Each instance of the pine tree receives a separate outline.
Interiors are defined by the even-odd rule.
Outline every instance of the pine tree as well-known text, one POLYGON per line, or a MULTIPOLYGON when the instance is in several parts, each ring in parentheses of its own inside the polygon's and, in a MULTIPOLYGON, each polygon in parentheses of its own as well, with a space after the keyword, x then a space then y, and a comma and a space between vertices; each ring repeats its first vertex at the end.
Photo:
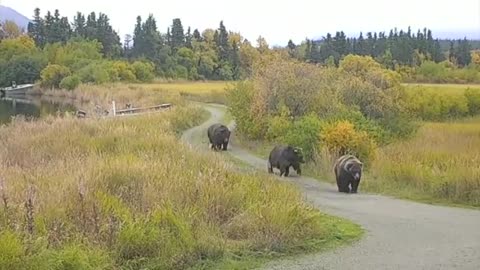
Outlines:
POLYGON ((452 41, 450 41, 449 56, 449 58, 448 56, 450 62, 455 63, 456 63, 456 55, 454 46, 454 42, 452 41))
POLYGON ((368 32, 365 46, 365 55, 367 55, 374 56, 375 42, 372 32, 368 32))
POLYGON ((100 12, 96 24, 96 38, 101 44, 102 42, 103 47, 102 51, 105 56, 110 57, 118 56, 120 54, 121 46, 120 42, 120 38, 116 32, 115 32, 110 24, 109 19, 107 15, 100 12))
POLYGON ((216 32, 217 35, 216 42, 218 53, 219 59, 222 61, 228 61, 229 59, 230 53, 231 47, 230 49, 230 44, 228 38, 228 33, 223 23, 221 20, 219 28, 216 32))
POLYGON ((438 63, 444 60, 444 56, 443 56, 439 40, 437 38, 434 42, 432 53, 432 60, 437 63, 438 63))
POLYGON ((150 60, 155 61, 157 57, 162 44, 160 35, 157 29, 156 21, 151 13, 142 26, 143 37, 144 47, 142 53, 144 55, 150 60))
POLYGON ((173 21, 171 30, 172 42, 172 48, 173 50, 177 50, 180 48, 185 46, 185 39, 184 30, 180 19, 176 17, 173 21))
POLYGON ((41 17, 39 8, 34 9, 34 17, 32 22, 29 22, 28 27, 28 33, 30 37, 34 40, 37 46, 42 47, 44 46, 46 41, 45 32, 45 25, 44 21, 41 17))
POLYGON ((97 23, 96 14, 95 12, 91 12, 87 17, 87 19, 85 31, 86 38, 91 39, 96 39, 97 35, 97 23))
POLYGON ((50 43, 52 42, 53 38, 54 22, 54 19, 50 11, 47 11, 47 13, 44 20, 45 24, 45 44, 50 43))
POLYGON ((86 37, 86 22, 85 17, 81 12, 77 12, 77 14, 74 18, 73 26, 75 35, 82 37, 86 37))
MULTIPOLYGON (((341 57, 347 54, 348 52, 348 45, 345 33, 342 31, 338 32, 337 31, 333 41, 333 47, 334 49, 338 54, 341 57)), ((337 62, 340 59, 336 59, 337 62)))
POLYGON ((465 38, 462 40, 458 40, 458 45, 455 51, 456 61, 457 59, 457 64, 462 67, 468 66, 471 62, 471 47, 468 40, 465 38))
POLYGON ((53 22, 50 26, 49 31, 49 37, 48 39, 49 43, 61 42, 63 41, 61 25, 60 20, 61 20, 59 11, 57 8, 54 12, 53 22))
POLYGON ((193 38, 194 40, 199 42, 203 41, 202 37, 199 31, 197 30, 199 29, 195 29, 193 33, 193 38))
POLYGON ((185 46, 188 48, 192 49, 192 40, 191 29, 192 28, 188 27, 187 32, 185 36, 185 46))
POLYGON ((367 47, 368 45, 363 36, 363 34, 361 31, 359 37, 357 40, 356 47, 356 51, 355 53, 359 55, 367 55, 368 53, 368 49, 367 47))
POLYGON ((137 16, 133 39, 133 53, 136 57, 140 57, 142 54, 144 50, 145 45, 144 44, 144 35, 142 27, 142 21, 141 16, 137 16))

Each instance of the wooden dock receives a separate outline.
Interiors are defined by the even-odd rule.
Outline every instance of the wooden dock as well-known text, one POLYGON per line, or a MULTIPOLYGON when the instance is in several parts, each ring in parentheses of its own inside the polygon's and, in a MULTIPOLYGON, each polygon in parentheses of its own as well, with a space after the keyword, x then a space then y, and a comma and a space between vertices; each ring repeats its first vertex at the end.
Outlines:
POLYGON ((172 104, 168 103, 163 104, 141 108, 130 108, 118 110, 114 109, 114 116, 130 115, 134 115, 148 112, 152 112, 162 110, 168 109, 172 107, 172 104))
MULTIPOLYGON (((172 108, 173 104, 169 103, 161 104, 153 106, 145 107, 132 108, 120 109, 121 110, 116 109, 115 101, 112 101, 112 107, 111 111, 105 110, 98 106, 93 114, 99 115, 108 116, 107 117, 132 116, 140 115, 162 111, 168 110, 172 108)), ((89 117, 86 111, 79 109, 76 113, 77 117, 82 118, 89 117)))

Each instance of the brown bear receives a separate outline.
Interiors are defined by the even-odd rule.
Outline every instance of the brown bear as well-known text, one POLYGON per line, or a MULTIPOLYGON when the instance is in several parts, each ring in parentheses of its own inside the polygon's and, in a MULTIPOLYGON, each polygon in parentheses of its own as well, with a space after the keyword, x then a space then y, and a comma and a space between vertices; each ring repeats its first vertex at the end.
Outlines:
POLYGON ((357 189, 361 179, 363 164, 359 159, 352 155, 342 155, 335 163, 334 169, 338 190, 339 192, 350 193, 357 193, 357 189))

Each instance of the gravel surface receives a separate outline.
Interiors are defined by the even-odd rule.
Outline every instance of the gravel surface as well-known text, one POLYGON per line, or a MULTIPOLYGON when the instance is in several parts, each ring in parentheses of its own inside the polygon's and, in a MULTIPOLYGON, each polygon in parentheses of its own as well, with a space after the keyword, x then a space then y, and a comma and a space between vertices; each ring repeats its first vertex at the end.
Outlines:
MULTIPOLYGON (((364 238, 353 245, 339 248, 324 253, 300 256, 293 259, 277 260, 266 265, 264 269, 357 269, 361 270, 380 269, 430 269, 434 270, 453 269, 480 270, 480 211, 465 209, 430 205, 397 199, 385 196, 362 193, 360 183, 359 194, 344 194, 337 192, 336 186, 307 177, 297 177, 294 171, 290 176, 279 180, 293 183, 303 191, 306 200, 322 211, 346 218, 362 226, 366 231, 364 238)), ((223 121, 225 108, 218 105, 203 105, 211 114, 211 118, 206 122, 185 132, 181 138, 199 149, 209 150, 205 130, 213 123, 223 121)), ((259 158, 236 146, 233 136, 229 146, 228 153, 253 167, 266 172, 267 168, 266 158, 259 158)), ((234 129, 235 123, 231 122, 229 128, 234 129)))

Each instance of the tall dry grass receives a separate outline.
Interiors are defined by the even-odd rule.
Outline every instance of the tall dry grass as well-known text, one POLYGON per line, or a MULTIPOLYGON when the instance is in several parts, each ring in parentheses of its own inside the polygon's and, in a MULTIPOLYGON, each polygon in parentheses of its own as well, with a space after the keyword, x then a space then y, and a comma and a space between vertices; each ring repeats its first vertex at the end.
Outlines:
POLYGON ((367 189, 400 195, 406 197, 427 200, 438 201, 475 206, 480 206, 480 161, 480 118, 474 118, 456 122, 434 123, 428 123, 423 126, 416 137, 408 141, 396 143, 381 149, 370 170, 371 177, 363 183, 367 189))
POLYGON ((358 235, 359 229, 354 226, 345 231, 344 222, 321 214, 303 203, 301 195, 297 190, 263 174, 245 174, 234 172, 231 164, 224 161, 221 155, 196 151, 178 141, 174 132, 202 121, 202 111, 188 107, 176 107, 173 111, 131 118, 96 120, 52 117, 36 122, 14 121, 11 125, 0 127, 0 247, 0 269, 182 269, 201 264, 206 261, 219 261, 226 257, 310 249, 313 242, 324 245, 347 240, 358 235))

